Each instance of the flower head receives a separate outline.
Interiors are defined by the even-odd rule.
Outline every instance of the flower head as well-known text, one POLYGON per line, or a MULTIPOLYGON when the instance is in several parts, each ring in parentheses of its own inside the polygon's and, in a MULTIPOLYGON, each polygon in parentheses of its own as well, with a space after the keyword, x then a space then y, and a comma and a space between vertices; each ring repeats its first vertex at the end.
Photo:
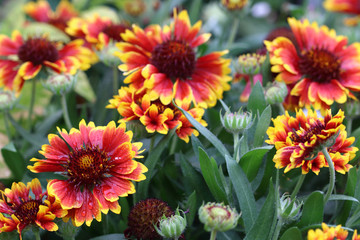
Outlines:
POLYGON ((330 29, 325 26, 318 27, 317 23, 311 23, 307 20, 299 21, 293 18, 289 18, 288 21, 296 40, 296 44, 287 38, 283 37, 279 37, 272 41, 265 41, 265 44, 270 54, 270 63, 273 65, 271 69, 274 73, 278 73, 275 80, 283 81, 287 84, 293 86, 290 92, 290 96, 295 96, 299 98, 298 108, 304 107, 309 108, 312 106, 323 113, 335 102, 340 103, 345 103, 348 97, 354 98, 354 95, 349 91, 360 91, 360 84, 357 77, 360 73, 360 65, 357 63, 360 56, 360 43, 354 43, 347 46, 347 38, 343 36, 336 36, 335 31, 330 29))
POLYGON ((233 11, 236 10, 240 10, 244 8, 248 3, 248 0, 221 0, 221 4, 229 10, 233 11))
POLYGON ((248 128, 252 125, 252 113, 250 112, 243 112, 241 108, 237 112, 233 113, 229 111, 225 112, 224 116, 220 115, 220 119, 222 123, 222 124, 227 131, 231 133, 237 134, 248 128))
POLYGON ((201 222, 205 225, 204 227, 206 231, 210 231, 214 230, 224 232, 222 231, 227 231, 236 227, 238 220, 240 216, 235 209, 230 208, 230 206, 225 205, 222 203, 207 203, 202 205, 199 209, 199 218, 201 222))
MULTIPOLYGON (((119 121, 123 121, 127 122, 133 120, 139 120, 146 128, 147 132, 152 133, 157 132, 161 134, 167 134, 168 131, 176 127, 176 133, 179 137, 181 139, 188 143, 190 137, 192 133, 196 136, 199 134, 197 130, 193 128, 192 124, 188 120, 173 104, 164 105, 159 99, 151 101, 151 96, 144 91, 136 93, 133 88, 123 87, 119 90, 119 95, 114 96, 107 108, 114 108, 118 110, 119 114, 124 118, 119 121)), ((208 125, 202 118, 204 113, 204 109, 196 107, 192 108, 190 102, 184 102, 179 106, 191 115, 204 126, 208 125)))
POLYGON ((266 58, 266 55, 259 54, 255 53, 251 54, 247 53, 249 54, 244 54, 239 56, 237 61, 235 64, 236 71, 241 74, 255 75, 255 74, 259 73, 261 65, 263 64, 266 58))
POLYGON ((35 178, 26 185, 21 182, 17 183, 13 183, 11 189, 8 188, 0 191, 1 196, 0 203, 0 232, 9 232, 17 230, 21 238, 21 234, 25 227, 33 225, 49 231, 57 231, 58 227, 53 221, 56 217, 60 218, 66 215, 66 210, 63 210, 58 202, 57 203, 53 197, 47 195, 47 193, 42 191, 39 180, 35 178), (32 195, 30 192, 31 189, 32 195))
POLYGON ((74 85, 76 81, 76 77, 72 75, 68 74, 51 74, 47 79, 43 81, 43 86, 54 93, 54 94, 61 95, 68 92, 74 85))
MULTIPOLYGON (((310 229, 308 232, 307 239, 310 240, 346 240, 346 239, 348 235, 348 231, 342 228, 341 229, 341 225, 337 225, 336 227, 331 226, 330 228, 326 223, 322 223, 322 229, 314 229, 316 230, 310 229)), ((357 236, 355 232, 353 236, 357 236)))
POLYGON ((25 40, 18 31, 14 31, 11 38, 5 35, 0 35, 0 84, 6 88, 18 92, 21 90, 25 80, 31 79, 37 76, 42 69, 51 71, 58 73, 65 73, 73 75, 80 69, 85 70, 90 67, 89 59, 91 58, 92 52, 86 48, 82 47, 83 40, 75 40, 67 44, 62 44, 58 42, 51 42, 46 36, 38 37, 29 37, 25 40))
POLYGON ((33 19, 38 22, 44 22, 52 25, 58 28, 63 31, 65 30, 68 21, 72 18, 78 16, 78 12, 74 8, 69 1, 65 0, 61 0, 57 7, 55 11, 52 11, 50 4, 45 0, 39 0, 36 2, 28 2, 24 7, 24 12, 28 15, 33 19))
POLYGON ((275 145, 277 151, 273 159, 275 163, 276 168, 281 168, 285 167, 285 173, 295 168, 301 167, 303 175, 307 173, 311 170, 317 175, 322 167, 328 167, 323 154, 320 150, 325 146, 329 154, 334 163, 335 170, 344 175, 352 166, 348 162, 353 159, 358 148, 349 146, 355 141, 354 137, 347 138, 345 127, 342 123, 345 114, 340 110, 334 117, 328 109, 324 118, 318 118, 316 112, 311 110, 305 116, 304 111, 300 110, 296 112, 296 117, 291 117, 287 112, 283 115, 279 116, 275 119, 273 119, 274 127, 269 127, 267 131, 269 138, 266 142, 275 145))
POLYGON ((74 37, 83 39, 92 47, 96 50, 101 50, 112 42, 117 42, 122 41, 121 33, 124 33, 129 27, 127 23, 119 23, 113 22, 110 18, 101 16, 95 14, 90 18, 85 19, 81 18, 74 18, 70 20, 68 24, 68 28, 66 28, 66 32, 70 35, 74 37))
POLYGON ((120 206, 118 202, 119 197, 125 197, 136 192, 132 181, 141 181, 145 179, 144 173, 148 169, 142 164, 132 159, 143 157, 139 155, 142 143, 132 143, 132 132, 126 131, 126 127, 124 123, 116 127, 115 122, 111 122, 106 126, 96 127, 93 122, 87 124, 83 119, 79 125, 79 129, 72 128, 69 133, 65 130, 58 129, 60 136, 53 134, 49 134, 49 144, 43 145, 40 152, 46 159, 40 159, 34 158, 30 160, 35 162, 34 166, 27 166, 31 171, 36 173, 43 172, 57 172, 62 174, 65 179, 61 180, 56 179, 49 181, 48 186, 49 195, 54 196, 60 203, 63 208, 68 210, 67 219, 71 218, 75 226, 80 226, 85 222, 89 227, 94 217, 97 221, 101 221, 101 212, 105 214, 110 210, 116 213, 120 213, 120 206))
POLYGON ((197 47, 202 44, 208 41, 210 34, 202 34, 198 35, 201 25, 200 21, 193 26, 191 26, 188 14, 185 9, 178 14, 174 9, 174 22, 168 26, 161 27, 157 25, 151 25, 144 30, 134 24, 132 30, 128 30, 121 35, 124 41, 116 44, 120 51, 117 55, 123 63, 118 67, 127 76, 124 81, 139 92, 146 88, 150 93, 151 101, 159 99, 163 105, 169 105, 173 98, 179 106, 183 102, 193 102, 196 106, 203 107, 211 107, 215 105, 218 99, 222 98, 223 92, 230 89, 228 82, 232 79, 227 75, 231 72, 229 66, 230 60, 221 57, 228 51, 210 53, 210 54, 198 57, 197 54, 197 47))
POLYGON ((161 200, 155 199, 148 199, 141 201, 134 206, 131 210, 128 216, 128 227, 125 231, 124 234, 126 238, 130 238, 132 235, 138 239, 147 239, 149 240, 158 239, 161 237, 155 229, 154 225, 158 225, 156 226, 159 227, 159 221, 163 216, 170 217, 174 214, 173 210, 169 207, 167 203, 161 200))

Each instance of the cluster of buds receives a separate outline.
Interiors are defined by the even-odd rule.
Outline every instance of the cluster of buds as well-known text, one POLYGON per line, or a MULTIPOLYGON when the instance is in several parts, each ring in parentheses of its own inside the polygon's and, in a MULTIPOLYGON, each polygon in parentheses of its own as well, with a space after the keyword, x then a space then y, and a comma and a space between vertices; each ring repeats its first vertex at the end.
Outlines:
POLYGON ((260 69, 266 58, 266 55, 265 55, 254 53, 251 54, 249 53, 241 55, 240 55, 234 65, 237 72, 241 74, 251 75, 252 76, 259 73, 260 69))
POLYGON ((227 231, 236 227, 239 219, 241 215, 237 213, 236 209, 234 209, 229 206, 222 203, 208 203, 201 206, 198 211, 200 221, 204 224, 204 229, 207 231, 218 231, 222 232, 227 231))
POLYGON ((223 117, 221 114, 220 117, 222 124, 227 131, 233 134, 238 134, 247 129, 251 127, 252 123, 252 113, 250 112, 243 112, 241 108, 237 112, 233 113, 234 112, 226 111, 223 117))
POLYGON ((221 0, 221 4, 226 8, 231 11, 241 10, 242 9, 248 4, 248 0, 221 0))
POLYGON ((283 220, 288 221, 296 220, 300 215, 300 210, 302 206, 302 202, 300 202, 296 200, 291 200, 290 196, 288 194, 284 193, 281 197, 280 199, 280 203, 278 209, 278 218, 282 218, 283 220))
POLYGON ((179 211, 177 208, 175 214, 167 218, 164 214, 162 217, 159 221, 158 224, 158 228, 155 224, 154 227, 155 229, 159 235, 165 238, 178 239, 184 231, 186 227, 187 223, 185 215, 183 211, 182 217, 179 211))

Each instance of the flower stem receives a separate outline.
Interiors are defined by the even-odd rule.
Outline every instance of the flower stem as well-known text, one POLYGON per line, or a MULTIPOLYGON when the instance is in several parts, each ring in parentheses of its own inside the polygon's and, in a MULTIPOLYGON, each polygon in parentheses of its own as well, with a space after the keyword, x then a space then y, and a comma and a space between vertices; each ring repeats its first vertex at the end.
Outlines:
POLYGON ((283 224, 282 218, 280 217, 277 222, 276 228, 272 239, 275 240, 277 240, 279 236, 281 228, 283 224))
POLYGON ((33 232, 35 236, 35 239, 37 240, 41 240, 40 233, 39 229, 33 228, 33 232))
POLYGON ((277 104, 279 108, 279 113, 280 115, 284 115, 285 114, 285 110, 283 105, 281 104, 283 103, 279 103, 277 104))
POLYGON ((300 176, 296 185, 290 197, 290 199, 294 199, 299 191, 303 183, 306 176, 306 174, 301 174, 301 176, 300 176))
POLYGON ((71 129, 72 127, 72 126, 69 115, 67 105, 66 99, 66 95, 64 94, 62 94, 61 97, 61 103, 64 117, 65 123, 68 129, 71 129))
POLYGON ((327 162, 329 166, 329 173, 330 177, 329 182, 330 180, 328 189, 324 198, 324 205, 325 205, 327 201, 328 201, 333 190, 335 185, 335 171, 333 162, 328 152, 326 147, 323 147, 322 150, 323 155, 324 155, 327 162))
POLYGON ((116 65, 114 65, 113 68, 113 93, 115 96, 118 92, 119 87, 118 76, 118 69, 116 65))
POLYGON ((4 123, 7 135, 9 142, 11 141, 11 134, 8 121, 8 116, 9 112, 6 110, 2 113, 4 113, 4 123))
POLYGON ((210 240, 215 240, 216 239, 217 231, 216 230, 212 230, 211 233, 210 240))
POLYGON ((231 46, 234 41, 239 25, 240 21, 240 18, 239 17, 235 17, 233 23, 229 37, 227 44, 227 49, 231 46))
POLYGON ((238 164, 240 160, 239 147, 239 135, 238 133, 234 133, 233 135, 234 139, 234 154, 233 158, 235 159, 238 164))
POLYGON ((36 78, 35 78, 33 79, 32 80, 32 86, 31 97, 29 109, 28 114, 28 125, 31 132, 32 124, 32 118, 35 101, 36 89, 36 78))
POLYGON ((348 118, 347 119, 347 123, 346 125, 347 131, 350 135, 351 134, 352 128, 352 123, 353 119, 354 118, 350 117, 348 118))

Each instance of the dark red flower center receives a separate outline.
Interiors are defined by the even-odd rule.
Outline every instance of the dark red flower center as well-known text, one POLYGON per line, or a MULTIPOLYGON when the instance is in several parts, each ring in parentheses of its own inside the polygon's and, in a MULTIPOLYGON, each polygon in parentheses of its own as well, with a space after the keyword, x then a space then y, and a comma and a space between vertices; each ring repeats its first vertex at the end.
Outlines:
POLYGON ((107 154, 101 151, 97 148, 82 148, 84 149, 76 150, 70 153, 67 168, 69 178, 70 176, 70 181, 84 185, 92 185, 97 183, 107 173, 108 169, 108 158, 107 154))
POLYGON ((106 27, 101 31, 106 34, 109 38, 113 39, 113 40, 118 42, 123 41, 122 36, 121 38, 121 33, 124 33, 128 27, 126 25, 122 24, 114 24, 106 27))
POLYGON ((45 38, 30 38, 19 48, 18 52, 18 56, 21 61, 24 62, 30 61, 31 62, 35 65, 39 65, 41 64, 45 61, 54 62, 58 60, 59 56, 58 50, 57 49, 54 44, 47 39, 45 38))
POLYGON ((340 75, 340 61, 337 56, 330 52, 324 49, 319 49, 315 48, 317 49, 312 49, 307 51, 302 54, 300 58, 299 65, 300 72, 313 81, 321 83, 326 83, 333 79, 339 79, 340 75))
POLYGON ((311 141, 311 138, 315 135, 321 134, 322 130, 326 128, 325 127, 323 123, 319 120, 315 120, 308 129, 299 134, 294 130, 293 131, 290 137, 291 140, 296 144, 303 143, 311 141))
POLYGON ((153 49, 152 54, 151 62, 160 72, 165 74, 173 80, 178 79, 186 79, 192 76, 192 74, 195 68, 195 53, 192 47, 187 44, 186 42, 178 40, 170 40, 158 45, 153 49))
POLYGON ((15 215, 22 223, 27 224, 34 222, 36 220, 37 214, 39 210, 39 206, 42 205, 42 202, 38 200, 29 200, 23 203, 19 206, 17 208, 15 211, 15 215))

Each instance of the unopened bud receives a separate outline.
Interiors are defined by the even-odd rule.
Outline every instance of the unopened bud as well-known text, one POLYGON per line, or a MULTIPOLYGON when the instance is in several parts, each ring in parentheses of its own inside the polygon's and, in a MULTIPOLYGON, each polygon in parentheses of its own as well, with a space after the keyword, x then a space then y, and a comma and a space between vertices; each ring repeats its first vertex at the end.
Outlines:
POLYGON ((16 97, 14 92, 8 90, 0 89, 0 111, 4 110, 8 110, 12 109, 16 101, 16 97))
POLYGON ((231 207, 222 203, 208 203, 201 206, 198 212, 200 221, 204 224, 204 229, 209 232, 214 230, 223 232, 235 228, 237 225, 237 223, 240 216, 235 209, 229 208, 231 207))
POLYGON ((252 124, 252 113, 250 112, 243 112, 241 108, 240 108, 238 112, 233 113, 229 111, 225 112, 224 116, 220 115, 220 117, 222 124, 227 131, 231 133, 236 134, 241 132, 244 130, 249 128, 252 124))
POLYGON ((164 214, 162 217, 159 221, 159 226, 158 228, 155 224, 154 227, 155 229, 159 235, 165 238, 167 238, 178 239, 185 229, 187 224, 185 214, 181 215, 179 211, 179 209, 178 208, 173 216, 167 217, 164 214))
POLYGON ((241 74, 254 75, 258 73, 259 73, 260 69, 266 58, 266 55, 256 54, 257 53, 249 54, 250 53, 246 54, 240 55, 234 65, 237 72, 241 74))
POLYGON ((284 193, 280 199, 280 203, 278 211, 279 215, 278 217, 280 217, 286 221, 287 220, 294 220, 298 217, 300 216, 300 211, 302 204, 303 203, 296 200, 291 200, 290 196, 284 193))
POLYGON ((43 82, 43 86, 47 89, 51 91, 55 94, 60 95, 68 92, 72 89, 75 84, 76 80, 76 76, 64 73, 62 74, 52 74, 44 81, 43 82))
POLYGON ((286 97, 288 93, 287 87, 285 83, 283 82, 275 82, 274 84, 265 91, 265 98, 266 100, 269 104, 282 103, 286 97))

